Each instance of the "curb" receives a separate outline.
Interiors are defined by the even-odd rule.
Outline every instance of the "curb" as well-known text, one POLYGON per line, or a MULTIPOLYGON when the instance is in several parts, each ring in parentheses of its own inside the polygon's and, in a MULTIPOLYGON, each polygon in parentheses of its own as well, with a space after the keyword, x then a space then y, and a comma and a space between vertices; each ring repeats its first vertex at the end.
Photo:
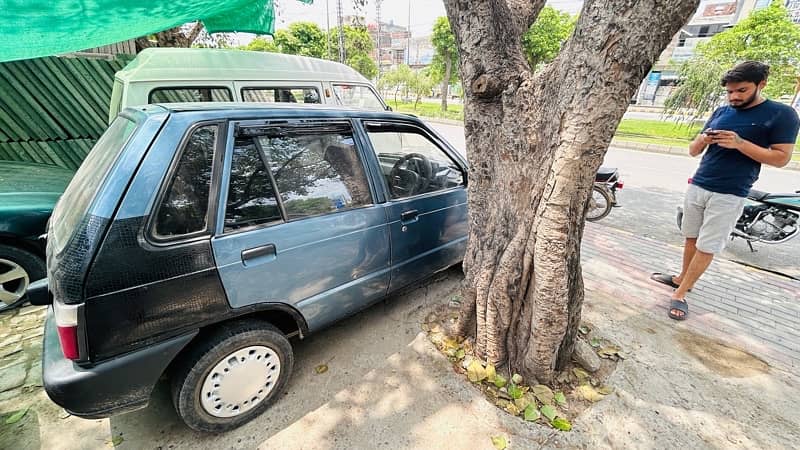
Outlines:
MULTIPOLYGON (((643 143, 631 141, 621 140, 617 138, 613 138, 609 146, 617 148, 655 153, 678 155, 679 156, 690 157, 687 151, 687 147, 668 146, 656 144, 643 143)), ((428 122, 449 125, 463 126, 463 121, 439 118, 433 118, 416 116, 421 120, 428 122)), ((787 170, 800 171, 800 161, 790 161, 787 165, 782 168, 787 170)))

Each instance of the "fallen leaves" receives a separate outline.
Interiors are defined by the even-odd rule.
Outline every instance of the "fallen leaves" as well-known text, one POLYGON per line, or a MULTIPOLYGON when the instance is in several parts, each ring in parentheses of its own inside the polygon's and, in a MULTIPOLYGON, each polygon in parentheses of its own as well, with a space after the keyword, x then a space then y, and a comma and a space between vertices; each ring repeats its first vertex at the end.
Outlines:
POLYGON ((504 450, 507 448, 508 444, 506 438, 503 436, 492 436, 491 439, 493 446, 498 450, 504 450))
POLYGON ((27 407, 23 409, 16 412, 10 416, 5 420, 5 424, 8 425, 14 424, 20 421, 27 413, 29 409, 29 407, 27 407))
POLYGON ((329 368, 328 367, 326 364, 323 364, 316 366, 315 369, 314 369, 317 374, 323 374, 328 371, 329 368))

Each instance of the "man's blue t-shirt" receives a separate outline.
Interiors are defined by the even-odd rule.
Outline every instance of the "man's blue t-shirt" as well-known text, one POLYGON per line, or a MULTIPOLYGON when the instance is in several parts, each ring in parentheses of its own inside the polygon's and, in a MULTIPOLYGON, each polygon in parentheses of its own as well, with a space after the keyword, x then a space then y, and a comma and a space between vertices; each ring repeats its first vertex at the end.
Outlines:
MULTIPOLYGON (((797 113, 792 107, 771 100, 767 100, 756 106, 746 109, 737 109, 727 106, 719 107, 707 122, 704 129, 735 131, 741 138, 767 149, 774 144, 792 144, 796 141, 800 124, 797 113)), ((707 149, 695 174, 692 179, 692 183, 709 191, 745 197, 759 176, 761 164, 745 155, 737 150, 724 148, 712 143, 707 149)))

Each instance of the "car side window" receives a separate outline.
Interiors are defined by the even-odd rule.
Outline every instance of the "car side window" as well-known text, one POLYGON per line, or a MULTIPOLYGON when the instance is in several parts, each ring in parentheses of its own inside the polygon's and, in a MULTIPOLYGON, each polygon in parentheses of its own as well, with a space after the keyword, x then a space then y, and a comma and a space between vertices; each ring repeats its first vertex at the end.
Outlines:
POLYGON ((420 130, 408 125, 366 123, 367 133, 380 164, 382 174, 386 181, 392 199, 400 199, 422 194, 453 188, 464 184, 464 174, 458 164, 443 150, 420 130))
POLYGON ((228 194, 224 224, 224 231, 229 231, 282 221, 280 209, 275 193, 273 183, 260 152, 256 137, 239 137, 235 138, 233 151, 228 194))
POLYGON ((320 123, 281 127, 268 127, 256 132, 255 141, 269 168, 274 184, 279 194, 278 200, 286 220, 293 220, 355 208, 372 204, 372 197, 364 166, 355 144, 351 125, 347 123, 320 123))
POLYGON ((170 238, 205 231, 208 227, 207 216, 213 165, 213 156, 217 141, 218 125, 206 125, 195 129, 185 144, 181 152, 180 158, 162 200, 157 213, 154 230, 157 238, 170 238))
POLYGON ((278 87, 267 87, 263 88, 243 88, 241 91, 243 102, 285 103, 321 104, 321 99, 317 89, 308 87, 304 88, 278 87))
POLYGON ((175 103, 198 102, 229 102, 233 101, 230 89, 222 87, 175 87, 173 88, 157 88, 152 90, 149 94, 149 98, 148 103, 175 103))

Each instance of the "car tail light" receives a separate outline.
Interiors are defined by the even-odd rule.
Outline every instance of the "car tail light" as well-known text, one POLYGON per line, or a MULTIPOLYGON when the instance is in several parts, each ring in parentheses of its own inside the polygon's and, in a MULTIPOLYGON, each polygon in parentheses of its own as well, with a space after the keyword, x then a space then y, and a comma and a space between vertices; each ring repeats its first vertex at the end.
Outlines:
POLYGON ((54 310, 54 315, 62 351, 65 358, 73 360, 79 359, 78 332, 78 311, 79 305, 66 305, 55 300, 53 304, 54 310))
POLYGON ((622 189, 624 186, 623 180, 622 182, 621 180, 616 182, 615 187, 617 189, 622 189))

